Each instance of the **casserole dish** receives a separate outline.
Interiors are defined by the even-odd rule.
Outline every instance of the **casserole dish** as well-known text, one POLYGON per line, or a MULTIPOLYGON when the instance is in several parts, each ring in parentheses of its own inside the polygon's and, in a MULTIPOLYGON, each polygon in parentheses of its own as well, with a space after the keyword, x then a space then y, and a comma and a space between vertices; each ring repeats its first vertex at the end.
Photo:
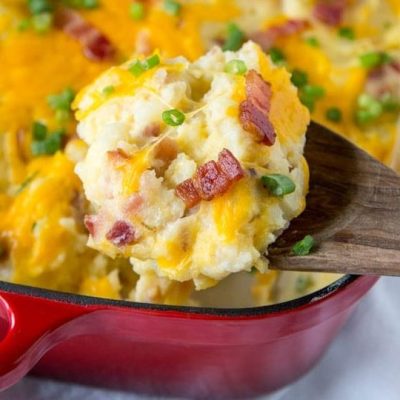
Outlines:
POLYGON ((347 275, 325 288, 301 298, 270 306, 236 309, 203 308, 153 305, 109 300, 61 293, 0 282, 0 389, 4 390, 14 384, 33 368, 32 372, 38 375, 81 383, 156 395, 198 398, 247 398, 276 390, 300 377, 316 363, 351 314, 360 299, 371 288, 378 278, 370 276, 355 276, 347 275))

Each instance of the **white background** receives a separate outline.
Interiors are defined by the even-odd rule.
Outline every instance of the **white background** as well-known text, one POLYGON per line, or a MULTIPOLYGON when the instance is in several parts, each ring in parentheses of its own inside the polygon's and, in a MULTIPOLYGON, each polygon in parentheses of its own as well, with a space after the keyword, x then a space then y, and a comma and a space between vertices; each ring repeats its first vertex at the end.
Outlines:
MULTIPOLYGON (((264 396, 261 400, 321 400, 400 400, 400 278, 382 278, 362 302, 349 322, 319 364, 306 376, 291 386, 272 396, 264 396)), ((0 400, 136 400, 145 398, 130 394, 106 391, 78 386, 39 380, 31 378, 26 378, 21 382, 7 391, 0 394, 0 400)))

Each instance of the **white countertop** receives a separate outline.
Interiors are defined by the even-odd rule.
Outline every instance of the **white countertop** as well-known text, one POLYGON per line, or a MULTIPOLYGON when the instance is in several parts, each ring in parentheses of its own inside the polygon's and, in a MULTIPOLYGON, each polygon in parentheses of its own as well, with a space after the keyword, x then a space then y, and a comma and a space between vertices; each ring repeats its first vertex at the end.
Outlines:
MULTIPOLYGON (((400 278, 382 278, 362 302, 349 322, 319 364, 306 376, 294 384, 271 396, 264 396, 260 400, 363 400, 398 400, 400 396, 400 278)), ((31 378, 26 378, 12 388, 0 394, 0 400, 134 400, 145 398, 131 394, 106 391, 74 385, 59 383, 31 378)))

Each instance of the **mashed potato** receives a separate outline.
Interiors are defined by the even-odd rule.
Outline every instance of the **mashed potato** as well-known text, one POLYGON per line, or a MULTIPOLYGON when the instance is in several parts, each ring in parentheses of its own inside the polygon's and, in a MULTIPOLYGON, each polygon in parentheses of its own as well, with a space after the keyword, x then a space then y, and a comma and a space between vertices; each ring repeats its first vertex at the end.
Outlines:
POLYGON ((254 267, 264 272, 268 264, 265 254, 268 247, 293 218, 303 212, 308 185, 308 167, 303 155, 305 133, 309 120, 309 113, 301 103, 285 69, 274 66, 267 55, 254 43, 248 41, 239 52, 224 52, 217 47, 193 63, 181 58, 159 60, 157 54, 145 60, 133 59, 121 66, 111 68, 78 95, 75 105, 79 122, 78 134, 89 146, 86 157, 75 168, 83 183, 85 193, 95 212, 85 219, 90 235, 89 246, 112 257, 129 257, 134 269, 139 275, 154 274, 159 277, 181 282, 192 281, 197 289, 206 289, 232 273, 250 270, 254 267), (261 176, 277 177, 294 186, 287 194, 280 196, 262 184, 261 176), (257 97, 262 90, 270 91, 269 102, 259 115, 254 115, 249 103, 266 102, 257 97), (259 118, 264 120, 274 137, 260 138, 259 118), (236 174, 230 181, 230 171, 223 168, 234 163, 236 174), (216 173, 225 183, 210 182, 211 173, 216 173), (186 191, 188 184, 195 192, 186 191))

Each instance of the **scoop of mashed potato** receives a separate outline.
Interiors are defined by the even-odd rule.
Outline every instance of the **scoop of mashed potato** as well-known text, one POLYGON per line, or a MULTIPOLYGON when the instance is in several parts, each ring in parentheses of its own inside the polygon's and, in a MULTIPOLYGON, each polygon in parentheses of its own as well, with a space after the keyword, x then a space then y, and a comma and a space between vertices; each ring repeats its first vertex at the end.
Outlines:
POLYGON ((157 54, 145 59, 134 59, 118 67, 113 67, 80 93, 75 102, 79 121, 78 134, 88 145, 87 156, 75 167, 94 212, 86 217, 86 225, 90 233, 89 245, 110 256, 129 257, 135 272, 181 282, 192 281, 197 289, 206 289, 230 274, 255 268, 262 272, 268 265, 267 248, 288 225, 291 220, 303 211, 308 187, 308 167, 303 155, 306 128, 309 122, 308 110, 299 102, 296 89, 291 83, 289 74, 283 67, 276 67, 256 44, 249 42, 236 53, 215 48, 192 64, 184 58, 161 59, 157 54))

